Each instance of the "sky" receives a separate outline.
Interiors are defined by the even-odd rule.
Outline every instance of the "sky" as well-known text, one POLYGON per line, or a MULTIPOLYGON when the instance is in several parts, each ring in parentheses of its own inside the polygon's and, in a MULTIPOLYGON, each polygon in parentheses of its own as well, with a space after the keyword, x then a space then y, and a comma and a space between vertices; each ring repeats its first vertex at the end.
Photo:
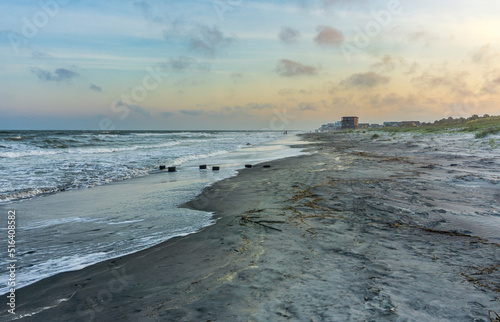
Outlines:
POLYGON ((381 0, 194 0, 176 1, 162 0, 127 1, 67 0, 13 1, 1 0, 0 8, 0 129, 151 130, 294 130, 313 130, 326 123, 338 121, 343 116, 358 116, 361 123, 410 120, 431 121, 442 118, 500 113, 500 2, 496 0, 443 0, 439 1, 381 0))

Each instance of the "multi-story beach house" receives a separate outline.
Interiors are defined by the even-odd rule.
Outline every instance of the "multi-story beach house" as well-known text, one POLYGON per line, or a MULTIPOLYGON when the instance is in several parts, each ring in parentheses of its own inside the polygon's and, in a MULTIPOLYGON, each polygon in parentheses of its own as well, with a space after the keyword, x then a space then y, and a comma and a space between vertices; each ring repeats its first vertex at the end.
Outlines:
POLYGON ((359 117, 355 116, 351 116, 347 117, 342 117, 341 123, 342 125, 341 129, 355 129, 358 127, 358 123, 359 117))

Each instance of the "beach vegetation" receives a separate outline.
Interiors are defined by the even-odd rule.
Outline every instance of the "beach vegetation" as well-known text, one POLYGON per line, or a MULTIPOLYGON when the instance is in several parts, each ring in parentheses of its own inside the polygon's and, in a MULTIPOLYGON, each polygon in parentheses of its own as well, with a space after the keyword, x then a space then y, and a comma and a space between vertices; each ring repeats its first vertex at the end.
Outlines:
POLYGON ((412 133, 426 134, 435 133, 474 133, 476 138, 483 138, 489 135, 494 135, 500 133, 500 116, 491 116, 487 114, 480 116, 476 114, 466 118, 462 117, 458 118, 449 117, 434 121, 435 122, 422 123, 422 125, 418 127, 386 127, 377 129, 377 131, 382 131, 390 133, 391 135, 395 135, 395 133, 403 133, 407 132, 412 133))
POLYGON ((496 144, 496 142, 492 137, 489 142, 489 144, 492 149, 496 149, 498 148, 498 144, 496 144))

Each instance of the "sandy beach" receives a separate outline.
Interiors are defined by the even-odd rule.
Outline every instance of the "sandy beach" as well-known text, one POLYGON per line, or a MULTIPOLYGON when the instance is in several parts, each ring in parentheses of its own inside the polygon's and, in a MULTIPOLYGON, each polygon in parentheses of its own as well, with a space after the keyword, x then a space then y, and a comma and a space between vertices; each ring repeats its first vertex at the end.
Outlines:
POLYGON ((500 151, 487 145, 470 144, 473 135, 423 136, 381 134, 377 139, 370 133, 351 134, 305 134, 304 139, 312 143, 303 146, 312 154, 269 162, 270 168, 258 166, 240 171, 237 176, 217 182, 183 207, 212 212, 217 222, 198 233, 173 239, 144 251, 107 261, 76 271, 57 275, 18 290, 16 316, 2 312, 1 320, 44 321, 490 321, 500 314, 500 151))

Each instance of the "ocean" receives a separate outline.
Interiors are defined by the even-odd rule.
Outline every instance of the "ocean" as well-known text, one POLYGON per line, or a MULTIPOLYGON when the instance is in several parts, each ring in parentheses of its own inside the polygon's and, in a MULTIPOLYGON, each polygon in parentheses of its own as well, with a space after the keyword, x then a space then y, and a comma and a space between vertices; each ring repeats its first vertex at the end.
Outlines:
MULTIPOLYGON (((232 176, 247 163, 252 164, 302 154, 300 149, 290 148, 289 144, 298 143, 298 138, 291 132, 285 136, 282 132, 234 131, 5 131, 0 131, 0 211, 5 214, 0 225, 7 243, 7 211, 16 211, 16 288, 22 287, 58 273, 80 269, 95 263, 148 248, 174 237, 194 233, 215 222, 214 214, 177 207, 193 198, 212 183, 232 176), (174 173, 159 170, 159 165, 176 166, 178 171, 174 173), (209 170, 199 170, 200 164, 208 164, 209 170), (212 171, 210 166, 220 166, 220 171, 212 171)), ((7 292, 8 273, 5 267, 0 267, 0 294, 7 292)), ((6 245, 2 257, 7 258, 6 245)))

